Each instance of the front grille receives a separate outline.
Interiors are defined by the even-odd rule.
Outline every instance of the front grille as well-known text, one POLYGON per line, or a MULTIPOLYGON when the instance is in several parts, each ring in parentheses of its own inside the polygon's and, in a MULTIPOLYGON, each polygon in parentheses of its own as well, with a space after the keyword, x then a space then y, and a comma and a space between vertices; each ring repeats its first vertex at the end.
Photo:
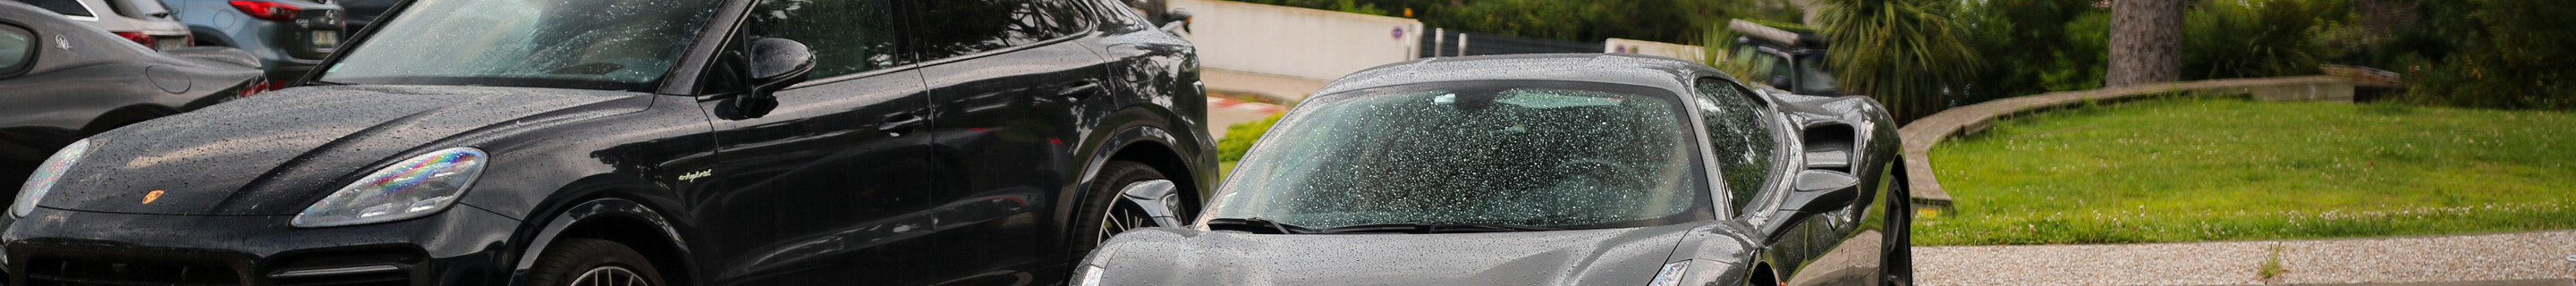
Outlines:
POLYGON ((38 258, 32 260, 25 266, 26 280, 29 286, 72 286, 171 285, 194 286, 241 285, 243 279, 237 269, 218 263, 205 263, 162 261, 120 261, 84 259, 38 258))

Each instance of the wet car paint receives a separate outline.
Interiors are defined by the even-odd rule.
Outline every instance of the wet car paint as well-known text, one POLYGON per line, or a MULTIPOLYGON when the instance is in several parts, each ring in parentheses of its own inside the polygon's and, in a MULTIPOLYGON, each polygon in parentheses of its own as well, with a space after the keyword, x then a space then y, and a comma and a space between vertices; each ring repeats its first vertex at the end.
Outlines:
MULTIPOLYGON (((0 28, 24 29, 34 34, 33 62, 13 70, 0 71, 0 129, 0 181, 22 182, 48 154, 82 138, 125 125, 206 107, 235 97, 237 92, 260 80, 257 63, 242 51, 226 48, 185 48, 162 52, 151 51, 119 37, 65 19, 56 14, 12 1, 0 3, 0 28)), ((14 196, 17 188, 7 190, 14 196)))
MULTIPOLYGON (((1196 228, 1148 228, 1119 235, 1085 261, 1105 285, 1645 285, 1668 263, 1688 265, 1679 285, 1911 285, 1906 224, 1911 222, 1899 181, 1884 171, 1895 167, 1895 126, 1875 100, 1862 97, 1815 97, 1755 91, 1753 97, 1765 103, 1779 144, 1774 174, 1764 181, 1762 195, 1745 198, 1749 206, 1720 214, 1718 220, 1639 228, 1493 233, 1423 234, 1262 234, 1209 230, 1204 216, 1196 228), (1857 179, 1858 196, 1849 203, 1820 210, 1801 210, 1790 202, 1797 173, 1810 169, 1843 171, 1857 179), (1587 235, 1654 238, 1650 239, 1568 239, 1587 235)), ((1627 55, 1563 54, 1422 59, 1376 67, 1349 75, 1318 92, 1323 98, 1343 92, 1417 83, 1488 81, 1574 81, 1646 86, 1688 95, 1705 78, 1743 87, 1731 77, 1700 64, 1670 59, 1627 55)), ((1718 198, 1730 197, 1719 188, 1710 188, 1718 198)))
MULTIPOLYGON (((1056 41, 1056 46, 1006 49, 800 85, 777 93, 778 109, 758 117, 731 113, 731 102, 752 99, 732 93, 696 94, 704 80, 672 80, 652 93, 509 87, 314 85, 267 93, 168 123, 146 124, 92 138, 95 150, 27 218, 3 221, 12 280, 24 282, 33 262, 199 263, 240 275, 240 283, 260 285, 342 276, 294 276, 301 270, 397 265, 398 272, 353 272, 348 277, 394 277, 433 285, 502 285, 515 283, 547 244, 561 237, 610 237, 649 254, 677 285, 793 285, 856 281, 933 285, 1048 284, 1062 280, 1082 251, 1069 248, 1074 214, 1093 211, 1077 202, 1093 168, 1116 159, 1152 164, 1197 196, 1214 174, 1213 142, 1206 135, 1192 48, 1178 37, 1126 19, 1100 19, 1093 31, 1056 41), (376 224, 322 228, 288 227, 287 218, 350 180, 419 152, 469 145, 490 152, 487 170, 453 207, 426 217, 376 224), (1004 100, 1014 114, 972 114, 971 100, 939 91, 994 86, 1060 86, 1064 81, 1036 81, 1011 70, 1032 57, 1065 62, 1047 70, 1099 83, 1099 91, 1076 104, 1055 97, 1004 100), (885 111, 924 111, 918 128, 889 130, 885 111), (924 84, 923 73, 952 68, 954 81, 924 84), (982 177, 977 170, 1014 170, 1013 177, 982 177), (1112 45, 1147 52, 1102 56, 1112 45), (153 204, 139 203, 153 189, 167 192, 153 204), (314 262, 311 257, 382 257, 314 262), (107 222, 134 225, 123 228, 100 227, 107 222), (1024 117, 1014 121, 972 116, 1024 117)), ((720 15, 738 20, 751 1, 727 1, 720 15)), ((687 62, 708 63, 717 45, 698 45, 687 62)), ((721 37, 735 26, 720 24, 705 37, 721 37)), ((684 65, 676 71, 695 75, 708 69, 684 65)))

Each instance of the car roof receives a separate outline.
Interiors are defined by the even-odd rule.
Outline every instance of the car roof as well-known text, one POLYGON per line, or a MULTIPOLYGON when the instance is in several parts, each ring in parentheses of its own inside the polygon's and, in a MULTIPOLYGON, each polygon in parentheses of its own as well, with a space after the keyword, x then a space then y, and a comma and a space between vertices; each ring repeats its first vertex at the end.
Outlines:
POLYGON ((1693 81, 1701 77, 1732 78, 1704 64, 1672 58, 1631 54, 1595 53, 1591 54, 1535 54, 1426 58, 1384 65, 1355 72, 1331 83, 1314 94, 1320 95, 1385 86, 1435 82, 1499 80, 1533 80, 1578 81, 1634 85, 1665 89, 1681 94, 1689 93, 1693 81))

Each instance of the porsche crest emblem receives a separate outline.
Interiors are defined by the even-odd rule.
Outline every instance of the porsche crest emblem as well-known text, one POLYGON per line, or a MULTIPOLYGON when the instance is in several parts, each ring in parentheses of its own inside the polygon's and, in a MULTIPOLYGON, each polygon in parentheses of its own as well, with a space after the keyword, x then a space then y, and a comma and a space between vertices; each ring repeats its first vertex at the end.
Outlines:
POLYGON ((165 191, 161 190, 153 190, 146 194, 141 202, 143 204, 148 204, 152 203, 164 195, 165 191))

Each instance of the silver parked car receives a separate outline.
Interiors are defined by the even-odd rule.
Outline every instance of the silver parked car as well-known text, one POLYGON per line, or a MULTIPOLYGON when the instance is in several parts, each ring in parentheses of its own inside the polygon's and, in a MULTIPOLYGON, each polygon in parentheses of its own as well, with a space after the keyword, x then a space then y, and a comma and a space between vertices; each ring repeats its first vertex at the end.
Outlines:
POLYGON ((160 2, 153 0, 14 0, 51 11, 76 21, 105 30, 144 46, 159 50, 179 48, 193 45, 188 28, 174 17, 173 13, 160 2))
MULTIPOLYGON (((162 0, 179 13, 178 17, 195 36, 195 45, 235 47, 249 52, 258 58, 273 86, 282 86, 287 81, 300 78, 334 50, 344 35, 345 12, 342 8, 328 0, 162 0)), ((102 0, 107 1, 156 1, 152 0, 102 0)))

